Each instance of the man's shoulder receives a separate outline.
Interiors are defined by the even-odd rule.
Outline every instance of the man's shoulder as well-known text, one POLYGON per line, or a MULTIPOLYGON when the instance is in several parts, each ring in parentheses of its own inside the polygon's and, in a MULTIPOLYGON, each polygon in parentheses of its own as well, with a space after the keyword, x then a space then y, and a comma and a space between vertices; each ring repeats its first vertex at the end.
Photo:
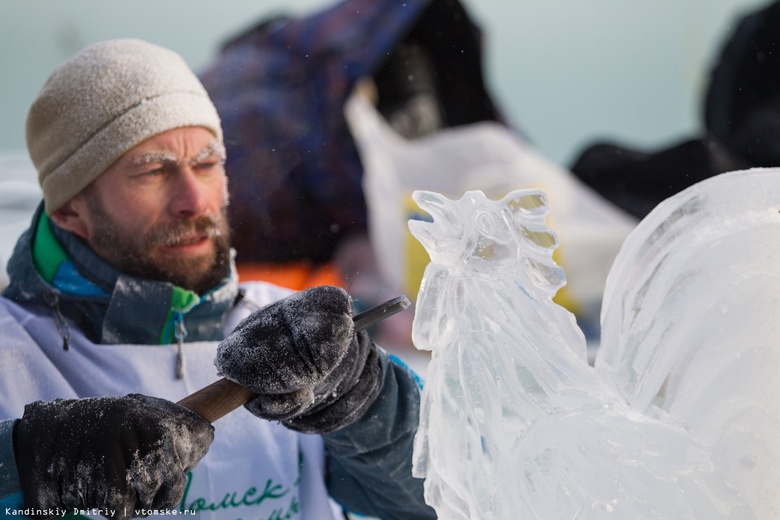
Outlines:
POLYGON ((239 284, 244 300, 255 303, 262 306, 275 302, 291 294, 296 291, 284 287, 267 282, 261 281, 246 281, 239 284))
POLYGON ((278 301, 296 291, 266 282, 260 281, 246 281, 239 284, 241 293, 241 297, 226 318, 225 325, 225 332, 230 333, 240 321, 247 317, 251 313, 269 304, 278 301))
POLYGON ((18 321, 23 318, 32 314, 38 314, 40 305, 31 303, 23 304, 15 301, 9 298, 4 295, 0 295, 0 319, 12 319, 18 321))

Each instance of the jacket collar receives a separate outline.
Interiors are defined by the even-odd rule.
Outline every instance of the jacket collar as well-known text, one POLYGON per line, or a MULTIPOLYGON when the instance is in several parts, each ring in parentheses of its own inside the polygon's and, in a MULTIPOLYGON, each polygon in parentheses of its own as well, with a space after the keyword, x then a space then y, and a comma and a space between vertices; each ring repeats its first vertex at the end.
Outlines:
POLYGON ((44 213, 42 204, 34 215, 31 226, 19 239, 7 267, 11 282, 2 295, 19 303, 50 309, 57 320, 59 313, 68 318, 95 343, 118 344, 122 343, 145 344, 171 343, 177 340, 177 330, 184 341, 218 340, 223 338, 223 319, 238 295, 237 279, 232 258, 230 274, 216 287, 204 295, 198 295, 169 283, 135 278, 119 272, 102 260, 78 237, 54 225, 44 213))

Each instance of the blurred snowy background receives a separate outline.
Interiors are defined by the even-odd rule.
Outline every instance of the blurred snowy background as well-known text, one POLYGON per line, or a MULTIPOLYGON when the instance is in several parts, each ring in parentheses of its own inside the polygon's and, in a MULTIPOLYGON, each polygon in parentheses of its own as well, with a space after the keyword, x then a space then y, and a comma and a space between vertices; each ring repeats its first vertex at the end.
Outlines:
MULTIPOLYGON (((660 0, 652 3, 635 0, 463 0, 466 7, 485 34, 486 77, 492 93, 511 121, 547 159, 566 166, 587 143, 600 138, 619 137, 638 146, 657 147, 701 128, 701 96, 711 63, 738 15, 767 2, 755 0, 660 0)), ((65 2, 0 0, 0 197, 0 288, 6 282, 5 263, 18 234, 24 229, 37 198, 34 172, 25 153, 24 124, 27 108, 50 72, 61 62, 91 42, 120 37, 138 37, 177 50, 197 72, 213 59, 221 42, 270 14, 303 14, 331 4, 332 0, 224 0, 218 3, 193 0, 106 2, 95 0, 72 0, 65 2)))

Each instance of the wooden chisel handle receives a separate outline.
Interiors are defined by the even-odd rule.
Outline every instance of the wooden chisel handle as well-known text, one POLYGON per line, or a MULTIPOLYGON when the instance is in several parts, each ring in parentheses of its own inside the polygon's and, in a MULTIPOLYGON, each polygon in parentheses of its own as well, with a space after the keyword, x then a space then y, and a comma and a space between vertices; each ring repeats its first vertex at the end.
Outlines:
MULTIPOLYGON (((211 423, 248 402, 255 395, 252 391, 245 387, 229 380, 222 378, 180 400, 178 404, 195 412, 211 423)), ((401 295, 359 314, 353 317, 355 333, 362 330, 408 307, 411 303, 406 296, 401 295)))

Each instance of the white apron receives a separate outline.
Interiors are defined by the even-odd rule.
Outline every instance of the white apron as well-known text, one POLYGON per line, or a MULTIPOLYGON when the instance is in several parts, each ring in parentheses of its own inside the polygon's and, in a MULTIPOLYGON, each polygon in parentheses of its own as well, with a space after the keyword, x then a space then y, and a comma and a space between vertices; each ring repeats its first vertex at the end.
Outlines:
MULTIPOLYGON (((0 349, 0 419, 21 418, 25 404, 39 400, 139 393, 175 401, 219 379, 213 363, 217 342, 184 343, 184 378, 175 378, 176 345, 95 345, 71 326, 72 337, 66 352, 51 314, 35 315, 4 298, 0 298, 0 329, 3 339, 0 349)), ((279 424, 258 419, 240 407, 214 423, 215 439, 207 454, 189 475, 183 502, 160 518, 271 520, 334 520, 337 508, 328 497, 323 480, 324 451, 320 436, 301 434, 288 430, 279 424)), ((267 284, 247 285, 247 300, 263 306, 287 294, 284 290, 267 284)), ((240 304, 230 315, 225 330, 230 331, 252 309, 240 304)), ((88 427, 74 423, 73 428, 88 427)))

